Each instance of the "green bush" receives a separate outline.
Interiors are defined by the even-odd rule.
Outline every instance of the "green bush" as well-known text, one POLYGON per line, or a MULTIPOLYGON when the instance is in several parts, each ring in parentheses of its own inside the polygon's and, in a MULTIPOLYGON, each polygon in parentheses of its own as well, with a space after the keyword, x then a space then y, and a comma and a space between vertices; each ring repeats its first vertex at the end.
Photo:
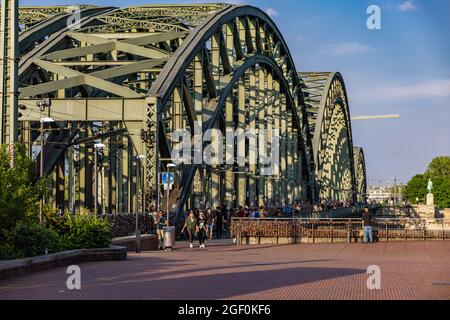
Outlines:
POLYGON ((112 238, 109 224, 106 220, 98 218, 94 216, 76 215, 72 218, 67 216, 69 229, 68 231, 64 236, 66 243, 68 242, 72 248, 77 249, 82 248, 86 249, 97 248, 106 248, 111 244, 112 238))
POLYGON ((67 214, 63 216, 58 215, 56 210, 46 207, 44 210, 44 219, 46 227, 55 231, 60 235, 64 235, 68 232, 70 227, 69 223, 70 219, 70 215, 68 214, 67 214))
POLYGON ((47 253, 54 253, 65 249, 61 237, 53 230, 45 228, 35 223, 31 223, 19 222, 12 230, 7 233, 7 240, 2 244, 6 252, 5 256, 9 256, 11 258, 19 258, 35 256, 45 254, 47 248, 47 253))
POLYGON ((48 197, 49 190, 48 185, 49 181, 48 178, 42 178, 35 183, 35 178, 33 172, 34 162, 27 156, 23 145, 15 145, 15 165, 11 168, 9 149, 8 145, 0 145, 0 235, 0 242, 5 242, 6 234, 14 228, 19 221, 38 221, 39 206, 38 203, 39 198, 45 193, 48 197))
POLYGON ((18 256, 16 251, 13 245, 5 240, 2 240, 0 244, 0 260, 6 260, 20 258, 22 257, 18 256))

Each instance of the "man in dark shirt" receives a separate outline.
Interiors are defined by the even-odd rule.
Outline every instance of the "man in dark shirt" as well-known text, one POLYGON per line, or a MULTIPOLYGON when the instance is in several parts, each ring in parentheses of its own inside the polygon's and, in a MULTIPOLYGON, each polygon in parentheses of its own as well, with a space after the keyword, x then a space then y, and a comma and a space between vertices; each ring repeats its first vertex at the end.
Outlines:
POLYGON ((369 237, 369 239, 372 244, 373 240, 373 236, 372 219, 372 215, 370 212, 368 207, 367 206, 364 208, 364 212, 362 216, 363 223, 364 229, 364 242, 367 243, 369 237))

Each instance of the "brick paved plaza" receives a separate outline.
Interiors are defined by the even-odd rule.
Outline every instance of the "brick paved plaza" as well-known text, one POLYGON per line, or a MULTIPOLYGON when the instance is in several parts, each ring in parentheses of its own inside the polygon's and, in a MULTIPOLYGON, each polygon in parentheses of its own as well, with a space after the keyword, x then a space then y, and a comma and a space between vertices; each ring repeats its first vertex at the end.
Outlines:
POLYGON ((273 299, 292 300, 315 299, 450 299, 450 242, 436 241, 424 242, 361 244, 331 244, 268 246, 234 246, 226 240, 210 244, 206 249, 190 249, 183 243, 179 244, 177 250, 171 253, 151 252, 139 255, 131 254, 126 262, 81 263, 82 290, 69 291, 66 287, 67 274, 64 267, 0 281, 0 299, 191 299, 195 300, 210 299, 273 299), (367 289, 367 279, 366 268, 371 265, 378 265, 381 269, 382 289, 373 291, 367 289))

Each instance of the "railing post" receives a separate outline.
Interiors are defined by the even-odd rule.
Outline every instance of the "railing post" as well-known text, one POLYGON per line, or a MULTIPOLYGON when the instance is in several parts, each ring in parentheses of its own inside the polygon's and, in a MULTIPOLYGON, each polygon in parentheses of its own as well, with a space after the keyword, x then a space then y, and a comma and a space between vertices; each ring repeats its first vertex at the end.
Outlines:
POLYGON ((334 243, 334 236, 333 231, 334 225, 333 227, 333 222, 330 218, 330 222, 331 236, 331 243, 334 243))
POLYGON ((279 242, 279 232, 278 227, 279 229, 278 221, 276 218, 275 221, 277 228, 276 235, 277 235, 276 237, 277 241, 276 243, 278 246, 279 242))
POLYGON ((312 231, 312 236, 313 244, 315 244, 315 224, 313 220, 312 223, 312 229, 313 233, 312 231))
POLYGON ((237 228, 237 233, 236 238, 237 236, 237 240, 236 242, 237 246, 240 246, 241 244, 241 232, 240 227, 241 221, 239 218, 237 228))
POLYGON ((423 233, 423 241, 426 241, 426 226, 424 226, 423 233))
POLYGON ((347 237, 348 243, 351 243, 351 224, 350 220, 348 220, 347 229, 347 237))
POLYGON ((389 235, 388 234, 388 224, 389 223, 385 222, 385 226, 386 238, 386 242, 388 242, 389 235))
POLYGON ((442 218, 441 222, 442 226, 442 240, 445 240, 445 236, 444 225, 444 221, 442 218))

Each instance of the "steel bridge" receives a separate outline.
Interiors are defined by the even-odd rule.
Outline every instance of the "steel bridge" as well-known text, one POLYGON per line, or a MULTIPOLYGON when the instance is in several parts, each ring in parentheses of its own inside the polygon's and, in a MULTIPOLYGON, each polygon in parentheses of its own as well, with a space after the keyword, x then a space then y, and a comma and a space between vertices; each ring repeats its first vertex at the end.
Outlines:
MULTIPOLYGON (((280 130, 279 167, 273 176, 262 176, 263 165, 241 164, 216 165, 182 164, 175 169, 176 182, 170 194, 170 208, 179 211, 187 207, 212 205, 227 202, 237 205, 252 204, 283 204, 296 201, 314 201, 319 199, 365 201, 366 185, 364 152, 353 145, 349 104, 342 75, 334 72, 298 73, 287 44, 278 28, 266 13, 252 6, 223 4, 153 5, 121 8, 88 6, 21 7, 16 13, 13 0, 8 0, 2 8, 1 63, 2 68, 1 143, 8 144, 18 142, 25 144, 29 154, 39 161, 41 154, 38 144, 40 120, 48 116, 55 121, 44 135, 44 174, 52 177, 53 203, 75 212, 84 208, 92 212, 96 200, 104 214, 132 212, 164 203, 159 176, 171 160, 172 150, 181 142, 173 137, 175 130, 185 129, 192 134, 195 144, 209 129, 220 129, 225 137, 226 129, 280 130), (107 145, 99 154, 98 168, 94 168, 94 142, 107 145), (137 169, 145 179, 136 182, 137 169), (94 184, 100 191, 94 200, 94 184), (145 155, 146 159, 138 160, 136 155, 145 155), (140 197, 136 197, 137 190, 144 190, 140 197), (200 135, 194 135, 195 128, 200 129, 200 135)), ((222 157, 237 156, 239 145, 233 141, 234 148, 218 152, 222 157)), ((271 140, 258 134, 256 142, 266 141, 271 149, 271 140)), ((244 140, 241 145, 249 155, 249 140, 244 140)), ((200 142, 200 150, 211 148, 210 143, 200 142)), ((256 152, 258 159, 264 155, 256 152)))

